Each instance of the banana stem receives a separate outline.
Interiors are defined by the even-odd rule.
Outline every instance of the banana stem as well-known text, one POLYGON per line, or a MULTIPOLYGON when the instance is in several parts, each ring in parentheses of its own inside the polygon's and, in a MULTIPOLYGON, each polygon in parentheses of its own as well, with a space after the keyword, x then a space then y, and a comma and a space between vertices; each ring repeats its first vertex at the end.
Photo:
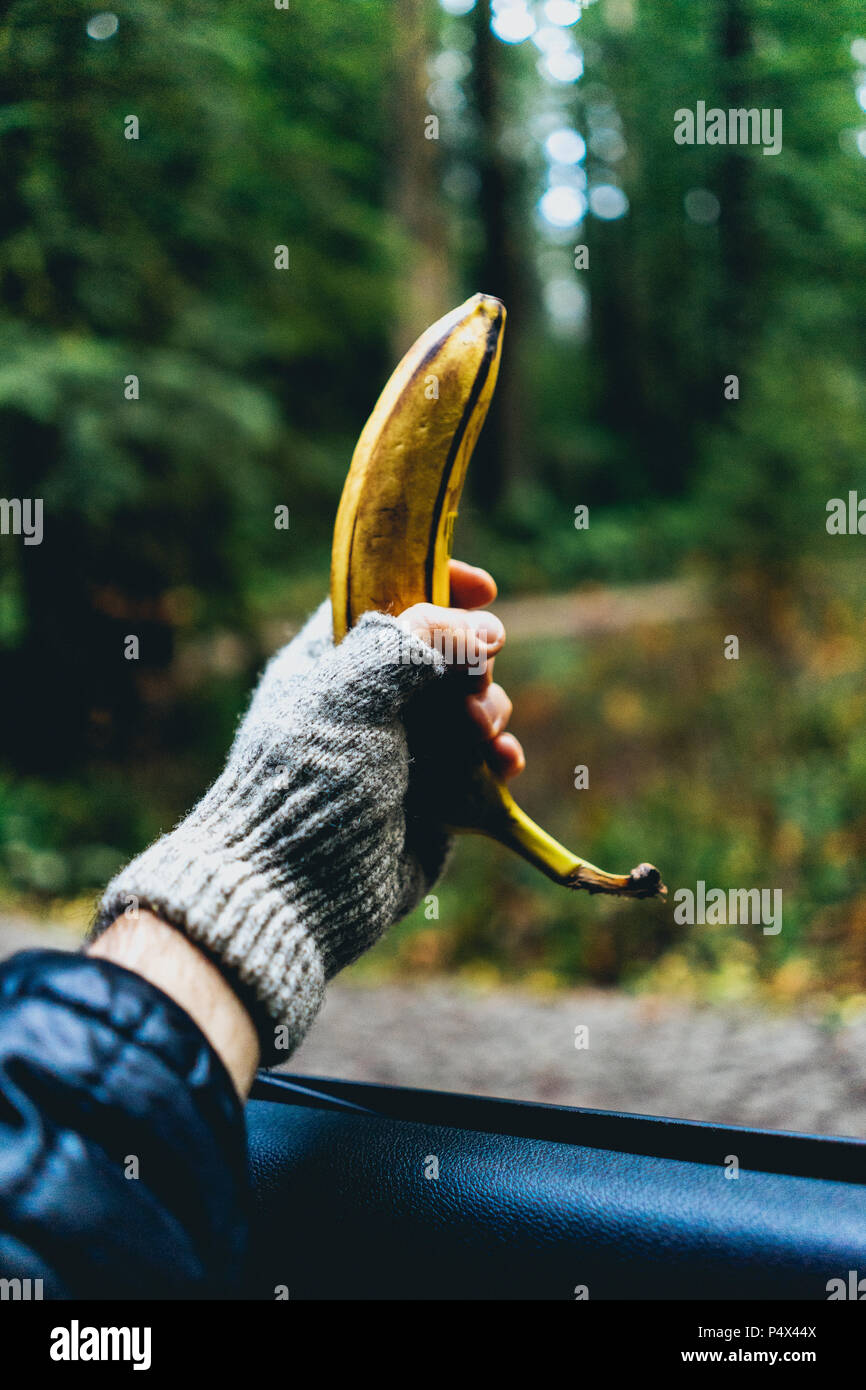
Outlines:
POLYGON ((498 784, 496 789, 499 815, 489 821, 486 815, 476 829, 512 849, 554 881, 572 889, 638 898, 664 897, 668 893, 658 870, 648 863, 642 863, 626 875, 611 874, 584 860, 571 852, 534 822, 513 799, 504 787, 498 784))

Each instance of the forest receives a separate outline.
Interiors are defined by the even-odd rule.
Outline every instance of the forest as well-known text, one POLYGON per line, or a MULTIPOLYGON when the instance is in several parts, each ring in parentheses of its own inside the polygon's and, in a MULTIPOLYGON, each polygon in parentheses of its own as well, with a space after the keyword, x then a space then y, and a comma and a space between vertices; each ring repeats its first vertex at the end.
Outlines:
POLYGON ((866 1006, 866 652, 863 510, 866 394, 866 16, 856 0, 666 0, 347 0, 339 5, 263 0, 136 0, 103 14, 77 0, 11 0, 0 19, 0 133, 6 189, 0 213, 0 565, 0 893, 5 906, 83 924, 111 870, 185 812, 218 771, 257 670, 326 592, 332 522, 354 442, 393 364, 426 325, 476 289, 501 297, 510 315, 499 387, 470 472, 454 552, 494 572, 510 636, 499 666, 529 758, 520 800, 566 843, 615 870, 649 858, 672 887, 782 891, 784 930, 677 922, 671 907, 568 896, 484 841, 461 842, 431 920, 421 908, 354 969, 361 975, 455 972, 485 988, 520 979, 541 992, 585 982, 729 998, 809 999, 829 1015, 866 1006), (780 113, 767 144, 677 140, 677 114, 702 108, 780 113), (26 545, 10 504, 40 498, 40 543, 26 545))

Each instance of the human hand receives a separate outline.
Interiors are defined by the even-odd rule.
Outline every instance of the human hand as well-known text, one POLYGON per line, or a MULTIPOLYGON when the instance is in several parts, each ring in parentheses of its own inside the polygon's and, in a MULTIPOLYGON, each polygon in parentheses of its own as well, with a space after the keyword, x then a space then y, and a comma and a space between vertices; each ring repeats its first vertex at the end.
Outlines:
POLYGON ((105 892, 96 930, 106 927, 133 903, 172 924, 209 952, 250 1002, 266 1057, 287 1056, 300 1040, 320 1005, 326 980, 368 948, 430 888, 445 861, 449 842, 446 831, 416 813, 407 813, 411 761, 403 719, 416 694, 446 674, 449 653, 462 653, 450 678, 466 682, 466 714, 503 776, 513 775, 523 766, 520 746, 505 730, 511 703, 492 679, 492 660, 505 641, 501 623, 478 607, 495 596, 495 584, 486 572, 452 562, 452 610, 419 604, 398 617, 368 612, 336 648, 332 640, 330 606, 325 602, 302 631, 270 661, 236 737, 223 774, 190 814, 122 871, 105 892))

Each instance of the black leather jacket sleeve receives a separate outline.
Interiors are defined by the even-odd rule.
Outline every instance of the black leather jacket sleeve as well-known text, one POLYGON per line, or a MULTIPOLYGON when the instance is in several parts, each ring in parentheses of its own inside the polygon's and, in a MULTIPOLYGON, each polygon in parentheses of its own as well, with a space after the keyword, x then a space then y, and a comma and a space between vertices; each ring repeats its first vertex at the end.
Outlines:
POLYGON ((141 977, 109 961, 61 952, 31 951, 16 955, 0 967, 0 1276, 41 1279, 43 1298, 167 1298, 232 1296, 242 1276, 248 1225, 249 1191, 243 1111, 225 1067, 195 1023, 176 1003, 141 977))

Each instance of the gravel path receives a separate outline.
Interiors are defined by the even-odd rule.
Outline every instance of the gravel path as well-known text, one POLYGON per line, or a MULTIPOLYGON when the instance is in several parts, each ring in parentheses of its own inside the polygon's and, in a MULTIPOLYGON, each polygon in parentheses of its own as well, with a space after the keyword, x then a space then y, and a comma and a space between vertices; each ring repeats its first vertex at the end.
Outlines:
MULTIPOLYGON (((481 994, 444 981, 415 987, 395 984, 373 988, 342 983, 332 987, 320 1017, 287 1069, 300 1073, 775 1128, 866 1137, 866 1015, 833 1032, 802 1016, 761 1014, 752 1010, 691 1006, 678 1001, 631 997, 617 991, 583 991, 543 998, 513 990, 481 994), (588 1047, 575 1047, 575 1028, 586 1028, 588 1047)), ((77 937, 69 930, 0 916, 0 957, 27 946, 75 947, 77 937)))
POLYGON ((421 987, 332 988, 318 1021, 288 1068, 295 1072, 730 1123, 866 1137, 866 1017, 833 1033, 800 1016, 775 1017, 744 1010, 693 1007, 680 1002, 627 996, 620 992, 583 991, 542 999, 515 991, 471 995, 449 981, 421 987), (588 1028, 588 1047, 575 1048, 575 1028, 588 1028))

